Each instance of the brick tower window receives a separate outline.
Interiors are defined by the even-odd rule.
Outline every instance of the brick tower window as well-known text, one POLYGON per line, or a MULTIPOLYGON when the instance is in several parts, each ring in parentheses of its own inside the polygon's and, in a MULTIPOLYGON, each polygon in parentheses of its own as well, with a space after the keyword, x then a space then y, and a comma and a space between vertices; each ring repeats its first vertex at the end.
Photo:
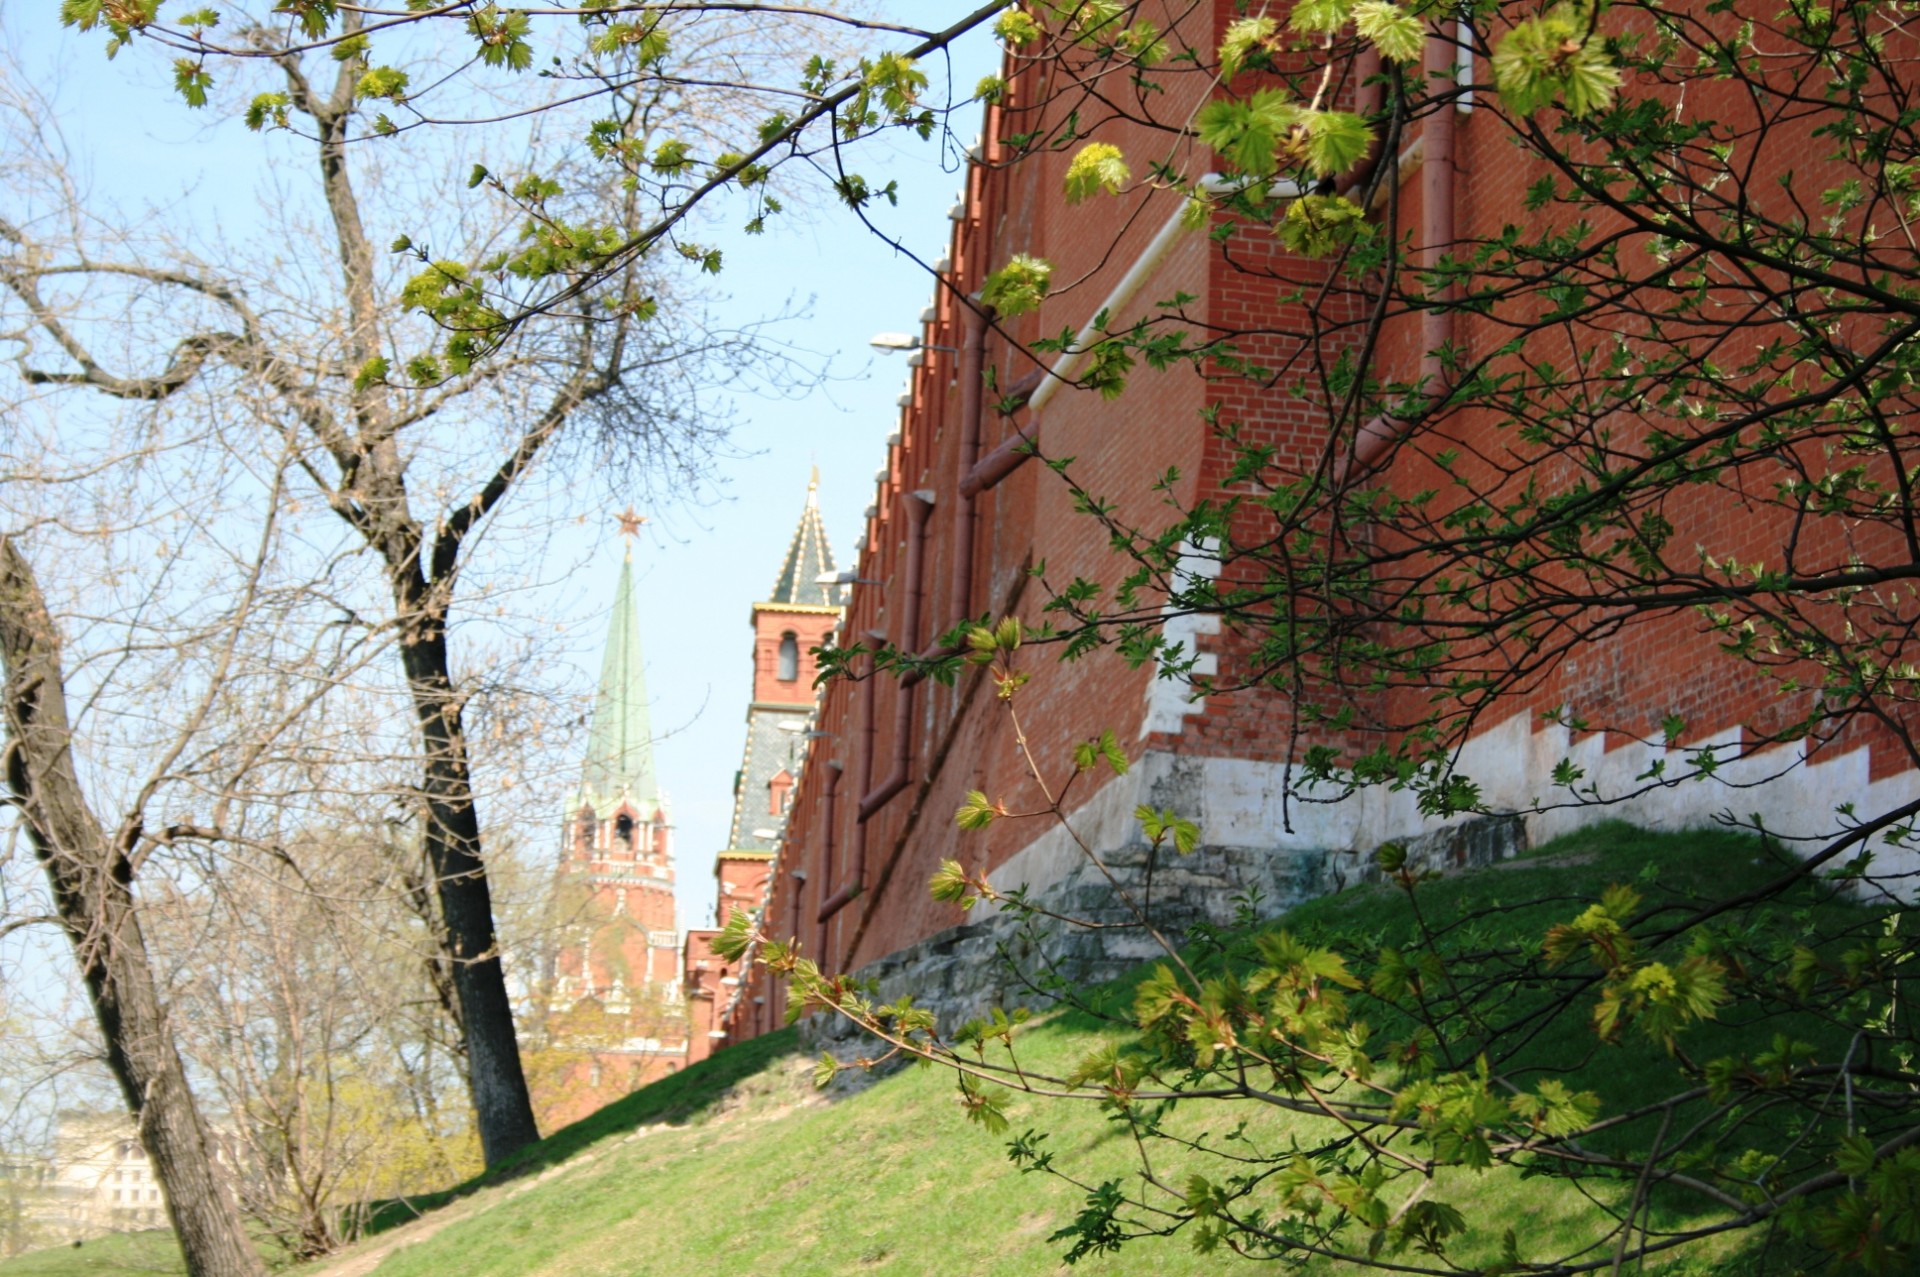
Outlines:
POLYGON ((799 648, 796 634, 790 631, 782 634, 778 649, 777 677, 780 681, 789 682, 797 681, 799 674, 799 648))
POLYGON ((634 822, 632 816, 624 811, 616 818, 615 829, 615 837, 622 845, 631 850, 634 839, 634 822))

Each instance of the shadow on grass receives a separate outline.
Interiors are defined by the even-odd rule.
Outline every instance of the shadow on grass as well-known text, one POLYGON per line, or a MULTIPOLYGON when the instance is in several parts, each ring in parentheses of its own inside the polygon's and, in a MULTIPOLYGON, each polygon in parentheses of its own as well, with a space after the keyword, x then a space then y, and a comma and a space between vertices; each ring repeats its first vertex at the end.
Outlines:
POLYGON ((797 1029, 788 1028, 737 1044, 642 1088, 564 1128, 467 1181, 444 1190, 368 1204, 362 1235, 372 1235, 392 1229, 481 1189, 539 1172, 568 1160, 602 1140, 657 1123, 683 1124, 697 1119, 725 1097, 741 1080, 760 1072, 778 1060, 801 1052, 797 1029))

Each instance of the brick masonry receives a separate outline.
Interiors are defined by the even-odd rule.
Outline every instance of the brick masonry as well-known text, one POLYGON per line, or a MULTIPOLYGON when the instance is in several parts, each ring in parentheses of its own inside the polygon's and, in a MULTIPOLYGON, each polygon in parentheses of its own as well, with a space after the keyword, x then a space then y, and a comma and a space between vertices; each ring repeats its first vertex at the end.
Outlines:
MULTIPOLYGON (((1278 474, 1297 474, 1353 447, 1311 390, 1313 362, 1337 355, 1370 299, 1284 250, 1270 233, 1215 217, 1211 233, 1178 237, 1134 293, 1117 292, 1181 201, 1144 181, 1117 197, 1069 208, 1059 196, 1070 149, 1013 158, 1005 139, 1060 122, 1038 59, 1010 68, 1007 99, 987 111, 901 415, 854 560, 858 579, 836 639, 923 651, 957 621, 1009 615, 1044 624, 1046 603, 1077 576, 1110 585, 1130 566, 1110 550, 1115 525, 1151 536, 1171 521, 1166 506, 1225 497, 1240 443, 1269 447, 1278 474), (1015 251, 1052 259, 1058 286, 1038 312, 988 329, 983 362, 1002 392, 1054 359, 1031 348, 1109 309, 1109 326, 1231 334, 1238 355, 1268 369, 1260 379, 1178 361, 1165 370, 1136 367, 1121 398, 1044 382, 1041 407, 983 415, 981 453, 1021 432, 1072 478, 1031 460, 969 499, 959 363, 970 314, 964 300, 1015 251), (912 563, 920 562, 921 623, 905 633, 912 563), (910 501, 932 501, 916 560, 910 501), (1087 496, 1111 506, 1109 522, 1079 510, 1087 496)), ((1480 785, 1492 832, 1465 834, 1421 816, 1410 793, 1380 787, 1344 797, 1300 786, 1300 707, 1278 686, 1195 699, 1191 688, 1100 653, 1067 664, 1037 650, 1019 704, 1031 753, 1056 785, 1075 741, 1112 729, 1135 763, 1125 778, 1083 777, 1070 811, 1091 847, 1129 866, 1142 846, 1134 805, 1168 806, 1200 822, 1205 850, 1160 884, 1175 920, 1230 916, 1232 895, 1257 885, 1274 908, 1356 879, 1380 841, 1415 838, 1425 854, 1474 862, 1605 817, 1676 829, 1731 818, 1808 839, 1843 826, 1842 803, 1868 812, 1920 797, 1920 780, 1890 731, 1853 728, 1809 753, 1802 744, 1755 747, 1795 704, 1741 663, 1722 659, 1696 614, 1678 609, 1585 640, 1479 715, 1456 761, 1480 785), (1679 780, 1703 748, 1721 762, 1713 778, 1679 780), (1578 715, 1579 731, 1548 721, 1552 706, 1578 715), (1578 791, 1555 782, 1561 764, 1580 775, 1578 791), (1668 715, 1686 720, 1678 740, 1662 739, 1668 715)), ((957 981, 1004 939, 1005 921, 957 915, 928 896, 926 881, 945 858, 1088 909, 1101 906, 1078 850, 1056 832, 1009 819, 964 835, 951 816, 972 789, 1017 811, 1043 805, 1005 710, 978 669, 946 684, 837 679, 823 688, 814 744, 794 792, 764 919, 832 970, 924 977, 955 1006, 993 990, 962 992, 957 981), (862 814, 862 800, 903 758, 907 783, 862 814)), ((1488 237, 1509 220, 1544 227, 1519 197, 1544 171, 1490 111, 1456 116, 1456 212, 1463 237, 1488 237)), ((1780 537, 1760 507, 1692 488, 1669 509, 1675 543, 1750 559, 1779 555, 1780 537)), ((1252 645, 1208 617, 1169 617, 1165 629, 1200 656, 1200 673, 1244 673, 1252 645)), ((1418 312, 1394 315, 1382 330, 1378 364, 1388 377, 1414 377, 1422 353, 1418 312)), ((1173 37, 1205 48, 1239 9, 1229 0, 1177 8, 1173 37)), ((1080 122, 1133 157, 1162 153, 1169 136, 1128 117, 1080 122)), ((1405 722, 1423 709, 1433 689, 1409 687, 1351 695, 1362 715, 1405 722)), ((737 1039, 777 1026, 784 991, 762 986, 723 1031, 737 1039)), ((1216 89, 1211 77, 1173 70, 1156 111, 1177 120, 1216 89)), ((1435 428, 1486 456, 1508 447, 1496 424, 1465 411, 1435 428)), ((1404 493, 1437 485, 1433 462, 1410 451, 1393 457, 1385 481, 1404 493)), ((1138 956, 1128 940, 1068 940, 1091 975, 1138 956)), ((1495 319, 1463 314, 1454 339, 1470 352, 1505 340, 1495 319)), ((1410 160, 1400 179, 1399 232, 1421 225, 1421 187, 1410 160)), ((1311 737, 1350 758, 1381 740, 1359 729, 1311 737)), ((1235 515, 1234 540, 1254 545, 1268 529, 1256 502, 1235 515)), ((1551 454, 1525 475, 1552 486, 1572 472, 1551 454)), ((1539 357, 1567 358, 1546 333, 1539 357)), ((1788 146, 1779 162, 1813 161, 1788 146)), ((1190 571, 1217 567, 1194 553, 1190 571)))

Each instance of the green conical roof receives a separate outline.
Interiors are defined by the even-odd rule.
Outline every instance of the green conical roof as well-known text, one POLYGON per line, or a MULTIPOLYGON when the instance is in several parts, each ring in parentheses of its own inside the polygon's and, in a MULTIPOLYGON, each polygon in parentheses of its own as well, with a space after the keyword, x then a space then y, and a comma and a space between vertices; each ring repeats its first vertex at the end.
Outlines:
POLYGON ((651 743, 651 732, 637 602, 632 585, 631 554, 621 564, 611 615, 581 785, 581 801, 604 813, 628 796, 641 808, 658 801, 658 788, 651 743))
POLYGON ((765 603, 821 607, 837 607, 840 603, 838 586, 821 584, 818 578, 835 568, 818 507, 818 473, 816 468, 809 484, 805 507, 782 565, 773 592, 765 603))

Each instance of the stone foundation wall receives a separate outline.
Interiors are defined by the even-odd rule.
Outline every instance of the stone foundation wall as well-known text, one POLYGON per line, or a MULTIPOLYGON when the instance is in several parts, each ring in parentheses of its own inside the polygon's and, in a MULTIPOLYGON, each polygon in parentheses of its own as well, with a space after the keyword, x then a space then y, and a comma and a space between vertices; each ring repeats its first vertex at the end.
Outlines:
MULTIPOLYGON (((944 1032, 994 1006, 1041 1008, 1053 998, 1028 981, 1046 971, 1072 985, 1100 984, 1162 954, 1155 940, 1137 925, 1078 928, 1054 919, 1027 920, 1004 909, 937 933, 860 969, 857 976, 878 980, 882 1000, 892 1001, 907 993, 934 1011, 944 1032)), ((1265 919, 1312 898, 1381 878, 1369 856, 1265 847, 1204 845, 1185 858, 1164 849, 1155 859, 1144 842, 1135 842, 1106 855, 1107 866, 1161 932, 1178 945, 1199 923, 1230 927, 1251 917, 1265 919)), ((1458 822, 1402 841, 1415 868, 1451 871, 1480 868, 1522 853, 1527 847, 1526 823, 1517 815, 1458 822)), ((1031 894, 1031 902, 1061 914, 1100 924, 1130 924, 1136 920, 1103 874, 1083 857, 1081 863, 1054 884, 1031 894)), ((815 1015, 806 1020, 808 1035, 821 1046, 851 1046, 860 1034, 844 1019, 815 1015)))

